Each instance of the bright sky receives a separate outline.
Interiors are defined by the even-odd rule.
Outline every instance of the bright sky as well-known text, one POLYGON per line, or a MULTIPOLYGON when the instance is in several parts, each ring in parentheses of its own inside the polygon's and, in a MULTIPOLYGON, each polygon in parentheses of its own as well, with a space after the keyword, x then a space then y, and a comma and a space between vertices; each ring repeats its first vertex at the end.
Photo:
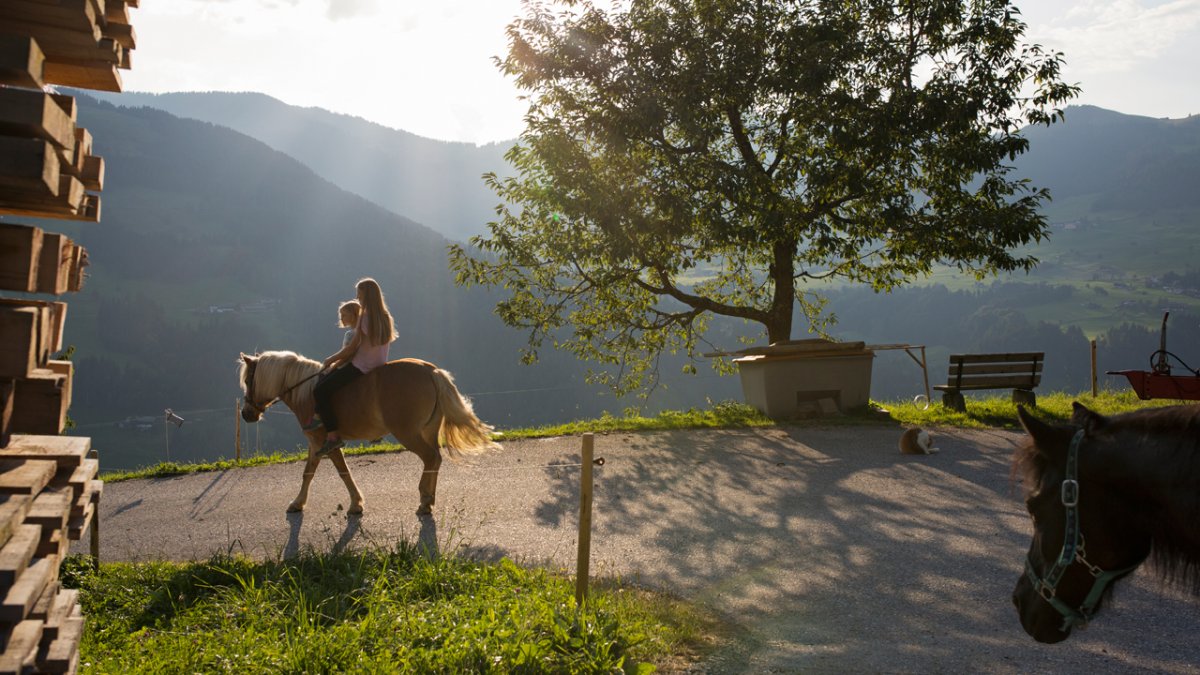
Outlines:
MULTIPOLYGON (((524 108, 512 83, 501 75, 491 59, 506 52, 505 26, 521 12, 521 0, 146 0, 131 13, 138 40, 131 71, 123 71, 126 91, 260 91, 293 105, 321 107, 432 138, 482 143, 515 138, 521 130, 524 108)), ((1125 113, 1161 117, 1183 117, 1200 110, 1200 0, 1016 0, 1029 26, 1028 39, 1067 55, 1066 79, 1084 87, 1078 103, 1091 104, 1125 113)))

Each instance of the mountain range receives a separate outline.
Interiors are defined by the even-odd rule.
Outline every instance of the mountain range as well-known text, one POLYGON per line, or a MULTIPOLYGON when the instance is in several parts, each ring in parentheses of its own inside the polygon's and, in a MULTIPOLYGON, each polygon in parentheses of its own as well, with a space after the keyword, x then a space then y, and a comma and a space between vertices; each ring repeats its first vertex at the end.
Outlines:
POLYGON ((199 120, 238 131, 296 159, 333 184, 424 225, 455 241, 486 231, 483 224, 494 218, 498 199, 485 185, 481 176, 487 172, 505 173, 504 154, 513 143, 473 144, 432 140, 355 117, 315 108, 300 108, 259 93, 172 93, 162 94, 85 92, 90 96, 124 107, 151 107, 180 117, 199 120))

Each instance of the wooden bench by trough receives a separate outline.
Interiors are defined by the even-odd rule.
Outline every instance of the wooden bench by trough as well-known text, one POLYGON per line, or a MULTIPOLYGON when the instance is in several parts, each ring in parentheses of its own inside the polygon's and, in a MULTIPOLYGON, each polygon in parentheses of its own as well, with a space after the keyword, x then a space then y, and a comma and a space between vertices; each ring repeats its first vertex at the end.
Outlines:
POLYGON ((1036 396, 1032 390, 1040 383, 1044 362, 1044 352, 1025 353, 957 354, 949 356, 949 372, 946 385, 935 385, 935 389, 943 392, 943 406, 965 413, 965 400, 962 395, 962 391, 973 391, 1012 388, 1012 401, 1032 406, 1036 405, 1036 396))

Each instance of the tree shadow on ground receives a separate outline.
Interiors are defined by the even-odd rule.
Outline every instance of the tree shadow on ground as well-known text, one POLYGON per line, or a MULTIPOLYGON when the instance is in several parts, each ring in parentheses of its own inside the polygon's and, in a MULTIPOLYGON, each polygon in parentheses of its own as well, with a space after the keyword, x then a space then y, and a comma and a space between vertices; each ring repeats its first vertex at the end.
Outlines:
MULTIPOLYGON (((981 653, 995 660, 995 670, 1035 670, 1064 664, 1022 632, 1009 598, 1029 542, 1029 526, 1008 468, 1016 434, 988 431, 934 431, 940 454, 923 456, 899 455, 896 428, 782 428, 735 432, 626 434, 597 438, 599 455, 604 447, 628 449, 596 471, 594 557, 605 558, 605 550, 637 550, 632 571, 622 560, 613 564, 641 582, 719 607, 730 619, 754 629, 717 667, 727 672, 758 671, 764 668, 905 671, 911 668, 974 669, 981 653)), ((1200 646, 1183 636, 1200 629, 1195 610, 1135 586, 1117 591, 1133 616, 1111 608, 1098 621, 1108 624, 1102 635, 1077 636, 1053 653, 1070 659, 1071 669, 1131 667, 1148 657, 1168 670, 1189 668, 1200 659, 1200 646), (1180 613, 1167 635, 1146 635, 1135 616, 1141 611, 1180 613), (1182 639, 1187 645, 1170 650, 1169 639, 1182 639)), ((579 491, 577 474, 547 471, 551 494, 536 507, 535 519, 545 527, 574 527, 579 491)))

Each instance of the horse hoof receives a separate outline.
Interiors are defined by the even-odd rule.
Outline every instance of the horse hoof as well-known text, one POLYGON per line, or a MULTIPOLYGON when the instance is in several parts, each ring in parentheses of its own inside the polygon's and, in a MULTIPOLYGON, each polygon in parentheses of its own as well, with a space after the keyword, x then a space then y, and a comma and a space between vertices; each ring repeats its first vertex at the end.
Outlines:
POLYGON ((353 515, 357 515, 362 514, 364 510, 364 506, 360 503, 351 506, 348 511, 348 514, 353 515))
POLYGON ((298 512, 302 512, 304 508, 304 505, 293 502, 287 508, 287 512, 292 513, 298 512))
POLYGON ((416 515, 432 515, 432 505, 423 505, 416 510, 416 515))

